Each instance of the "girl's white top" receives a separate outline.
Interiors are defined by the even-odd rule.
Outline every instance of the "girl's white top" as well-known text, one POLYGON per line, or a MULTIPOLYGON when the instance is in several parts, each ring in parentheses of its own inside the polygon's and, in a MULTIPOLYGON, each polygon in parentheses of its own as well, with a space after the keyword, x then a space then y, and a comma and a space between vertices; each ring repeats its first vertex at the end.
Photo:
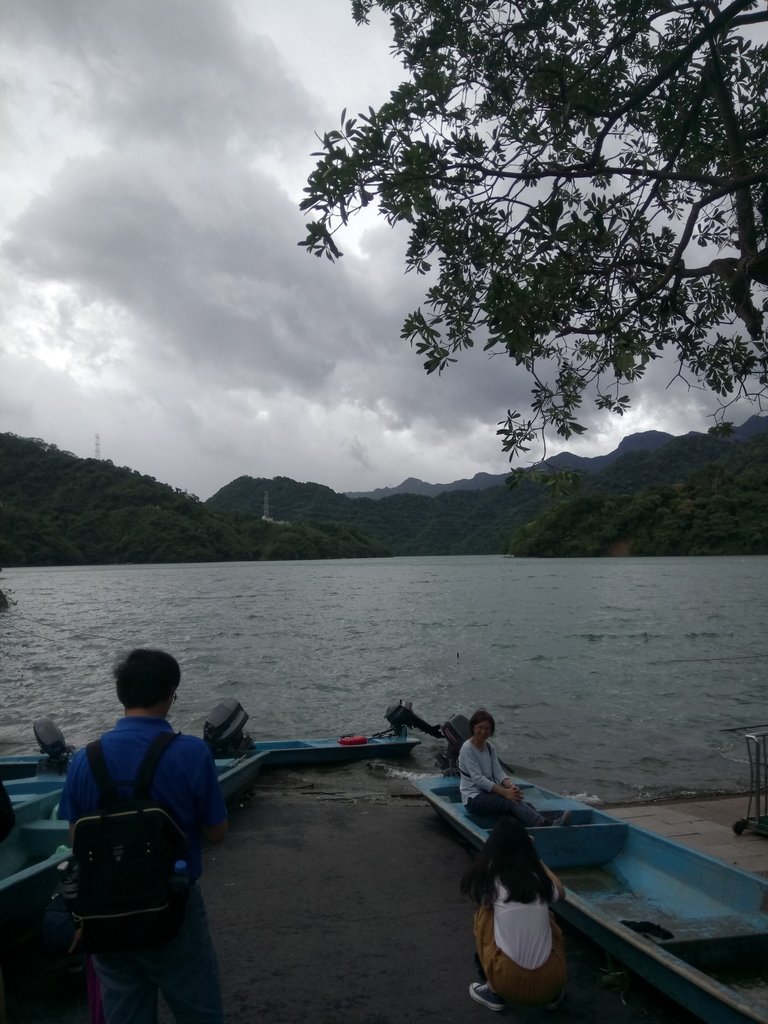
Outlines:
POLYGON ((519 966, 528 969, 534 969, 541 966, 548 958, 552 949, 552 935, 550 921, 549 904, 539 899, 531 903, 505 902, 509 892, 499 883, 493 907, 494 915, 494 936, 497 947, 519 966))

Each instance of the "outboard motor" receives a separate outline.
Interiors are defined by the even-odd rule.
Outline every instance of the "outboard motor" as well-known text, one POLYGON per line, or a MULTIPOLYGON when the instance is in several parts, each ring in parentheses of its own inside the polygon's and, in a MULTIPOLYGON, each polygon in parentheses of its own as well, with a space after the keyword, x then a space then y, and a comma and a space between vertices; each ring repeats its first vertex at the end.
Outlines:
POLYGON ((397 734, 404 728, 414 728, 439 739, 443 735, 439 726, 431 726, 412 711, 412 702, 400 700, 386 708, 385 716, 394 730, 397 734))
POLYGON ((252 738, 243 731, 249 716, 236 699, 226 699, 212 709, 204 725, 203 737, 215 757, 226 757, 240 755, 252 745, 252 738))
POLYGON ((441 734, 446 740, 447 745, 445 751, 438 754, 437 761, 444 775, 453 776, 459 774, 458 763, 458 758, 461 747, 466 740, 470 738, 469 722, 466 716, 459 714, 453 716, 442 725, 441 734))
POLYGON ((37 774, 53 773, 58 774, 65 774, 74 751, 73 747, 66 744, 63 734, 51 719, 43 718, 33 722, 33 729, 40 751, 45 755, 37 764, 37 774))

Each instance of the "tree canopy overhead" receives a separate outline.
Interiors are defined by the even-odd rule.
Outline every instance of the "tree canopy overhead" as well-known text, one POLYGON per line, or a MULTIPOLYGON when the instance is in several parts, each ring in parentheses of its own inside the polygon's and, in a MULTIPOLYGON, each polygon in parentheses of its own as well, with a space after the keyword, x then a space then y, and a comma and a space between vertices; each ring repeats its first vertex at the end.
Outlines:
POLYGON ((768 385, 768 337, 764 318, 768 280, 768 17, 765 0, 516 0, 352 0, 353 17, 364 24, 375 7, 388 13, 407 78, 379 109, 341 120, 341 129, 325 133, 301 208, 314 214, 302 245, 317 256, 341 257, 337 233, 358 210, 373 203, 390 224, 409 224, 406 268, 426 275, 424 305, 406 317, 401 334, 423 355, 426 372, 440 371, 473 344, 510 357, 531 376, 532 413, 509 411, 498 432, 511 455, 553 428, 564 437, 583 430, 579 411, 587 393, 601 409, 622 413, 630 404, 625 385, 640 379, 652 359, 674 352, 681 378, 716 393, 723 412, 735 398, 762 396, 768 385))

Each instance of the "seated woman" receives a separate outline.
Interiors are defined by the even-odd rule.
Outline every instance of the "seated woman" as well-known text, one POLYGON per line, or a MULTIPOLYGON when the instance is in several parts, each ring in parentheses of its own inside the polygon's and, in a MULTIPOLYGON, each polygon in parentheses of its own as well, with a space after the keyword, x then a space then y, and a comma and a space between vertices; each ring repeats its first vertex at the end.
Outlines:
POLYGON ((470 737, 461 747, 458 760, 460 775, 460 792, 463 805, 473 814, 490 816, 511 815, 518 818, 527 827, 539 827, 551 825, 568 826, 571 816, 568 811, 559 816, 547 817, 539 813, 532 805, 525 802, 519 789, 504 772, 495 751, 488 740, 495 730, 495 719, 486 709, 478 709, 469 720, 470 737))
POLYGON ((471 983, 470 998, 495 1011, 503 1011, 507 1001, 517 1004, 554 1007, 563 999, 567 972, 563 937, 549 909, 549 904, 565 897, 565 891, 561 882, 539 859, 530 836, 515 818, 505 817, 496 824, 484 848, 461 880, 461 890, 479 904, 474 921, 474 931, 478 958, 486 979, 484 983, 471 983))

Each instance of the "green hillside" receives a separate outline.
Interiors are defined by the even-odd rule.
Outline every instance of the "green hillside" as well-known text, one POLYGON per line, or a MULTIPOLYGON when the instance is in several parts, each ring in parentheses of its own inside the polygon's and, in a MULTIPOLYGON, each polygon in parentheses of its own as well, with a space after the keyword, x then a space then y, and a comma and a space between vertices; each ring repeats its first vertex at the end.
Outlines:
POLYGON ((11 434, 0 434, 0 566, 144 563, 308 558, 368 557, 389 555, 386 547, 352 526, 298 523, 282 525, 263 522, 259 515, 246 513, 232 514, 203 505, 196 497, 126 468, 117 467, 107 460, 80 459, 38 439, 24 439, 11 434))
POLYGON ((399 494, 376 500, 368 498, 350 498, 317 483, 298 483, 285 477, 267 479, 242 476, 226 485, 206 502, 207 507, 233 512, 254 512, 263 508, 264 496, 268 492, 270 508, 277 519, 310 519, 316 522, 340 522, 359 527, 378 539, 397 555, 478 554, 502 553, 513 531, 548 506, 549 496, 546 490, 529 482, 513 489, 504 486, 475 491, 445 491, 434 497, 412 494, 399 494))
MULTIPOLYGON (((559 506, 558 488, 531 482, 525 475, 514 489, 506 485, 477 490, 446 490, 433 497, 419 494, 397 494, 377 499, 348 497, 317 483, 298 483, 286 477, 267 479, 242 476, 225 486, 205 503, 220 510, 254 513, 263 508, 265 492, 274 515, 279 518, 306 518, 318 522, 332 521, 358 525, 399 555, 430 554, 488 554, 508 551, 511 537, 516 537, 514 548, 517 552, 522 537, 537 536, 535 523, 542 515, 546 524, 559 506)), ((580 482, 579 501, 596 494, 615 494, 621 507, 627 503, 628 497, 651 485, 678 484, 709 463, 734 458, 747 443, 701 434, 691 434, 671 440, 656 450, 631 450, 605 465, 599 472, 576 474, 580 482)), ((539 472, 538 478, 559 483, 561 478, 539 472)))
POLYGON ((768 555, 768 438, 764 433, 742 444, 728 445, 720 453, 721 457, 690 473, 684 473, 691 452, 717 452, 717 447, 687 447, 678 439, 662 450, 668 456, 661 466, 643 458, 628 460, 617 475, 607 473, 576 497, 564 502, 518 530, 510 543, 509 552, 518 556, 555 557, 588 557, 610 555, 768 555), (630 491, 631 483, 652 478, 655 485, 630 491), (667 478, 671 482, 659 483, 660 478, 667 478))
POLYGON ((317 483, 300 483, 287 478, 238 477, 203 504, 193 495, 107 461, 78 458, 40 440, 0 433, 0 565, 48 565, 363 557, 395 555, 503 554, 551 556, 623 554, 768 554, 764 525, 768 518, 768 433, 742 442, 696 434, 675 438, 656 450, 630 450, 595 471, 576 474, 580 490, 563 502, 564 476, 535 475, 557 485, 542 486, 523 473, 517 485, 443 491, 435 496, 401 493, 381 498, 350 498, 317 483), (275 522, 262 520, 265 494, 275 522))

